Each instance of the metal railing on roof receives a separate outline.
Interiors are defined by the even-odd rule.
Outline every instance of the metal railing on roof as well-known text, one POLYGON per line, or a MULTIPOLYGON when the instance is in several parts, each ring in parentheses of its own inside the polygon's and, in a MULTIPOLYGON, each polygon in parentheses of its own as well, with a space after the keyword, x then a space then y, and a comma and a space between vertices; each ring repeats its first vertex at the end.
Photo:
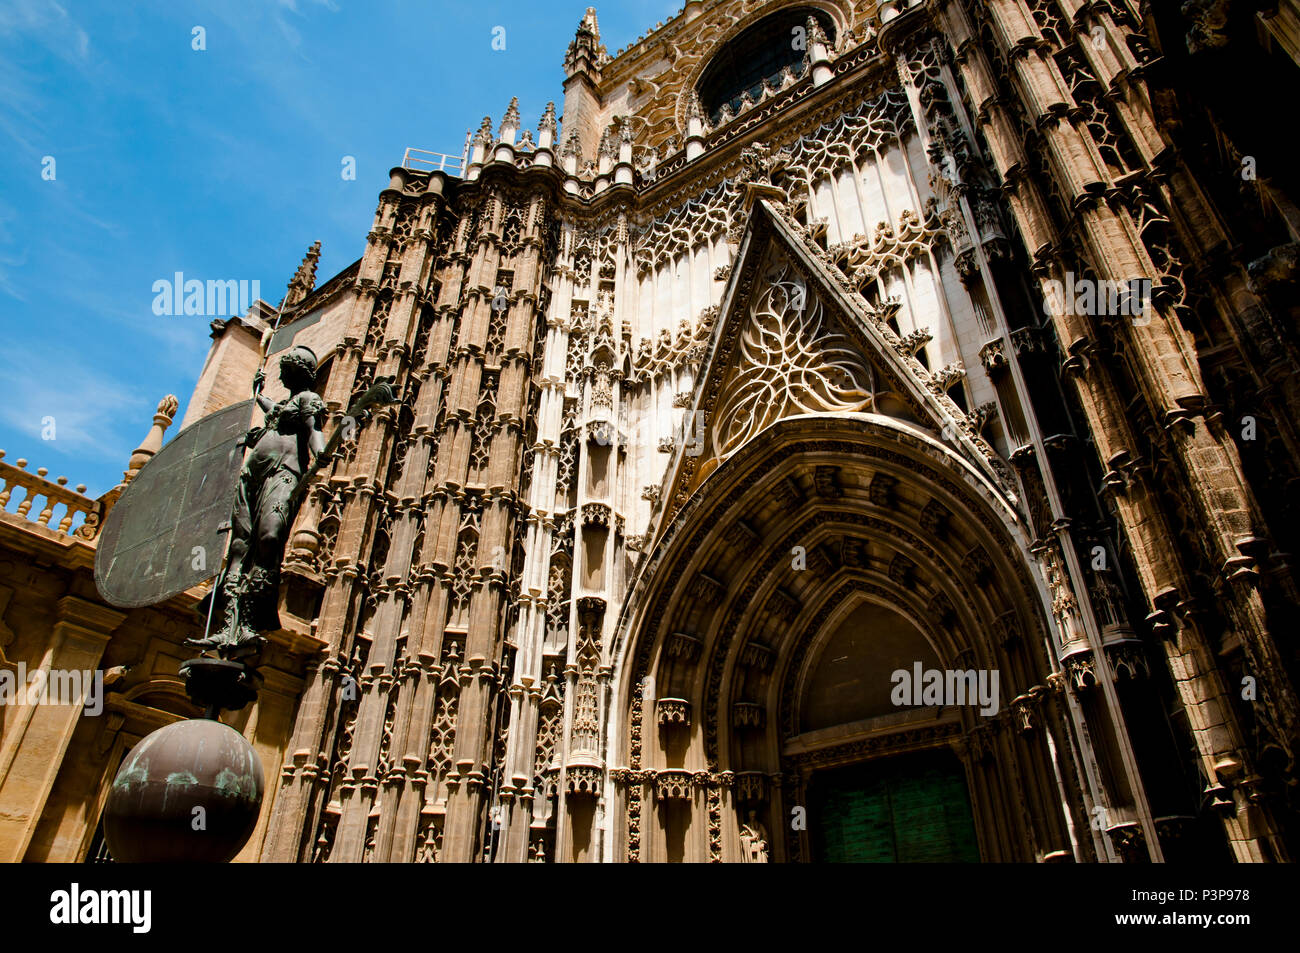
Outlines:
POLYGON ((453 155, 408 147, 405 151, 402 162, 402 167, 409 170, 418 171, 441 171, 456 175, 463 175, 465 164, 465 155, 453 155))

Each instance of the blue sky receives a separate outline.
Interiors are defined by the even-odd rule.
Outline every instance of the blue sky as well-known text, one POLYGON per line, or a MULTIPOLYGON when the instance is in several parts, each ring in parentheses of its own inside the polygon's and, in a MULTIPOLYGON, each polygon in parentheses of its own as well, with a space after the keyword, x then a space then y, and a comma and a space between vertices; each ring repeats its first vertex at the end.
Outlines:
MULTIPOLYGON (((209 316, 155 316, 153 283, 182 271, 188 278, 260 281, 262 297, 275 305, 310 242, 321 241, 320 282, 360 257, 380 191, 408 146, 457 155, 485 114, 498 124, 511 96, 518 95, 525 127, 534 127, 548 99, 562 107, 562 57, 589 2, 449 3, 430 0, 85 3, 0 0, 0 445, 9 464, 21 457, 98 495, 115 485, 165 393, 178 396, 182 415, 209 345, 209 316), (355 156, 356 179, 342 178, 343 156, 355 156), (505 51, 491 48, 496 26, 505 27, 505 51), (205 50, 193 50, 195 26, 203 26, 205 50), (41 436, 46 417, 54 417, 54 440, 41 436)), ((680 0, 621 0, 597 6, 602 38, 611 53, 680 9, 680 0)))

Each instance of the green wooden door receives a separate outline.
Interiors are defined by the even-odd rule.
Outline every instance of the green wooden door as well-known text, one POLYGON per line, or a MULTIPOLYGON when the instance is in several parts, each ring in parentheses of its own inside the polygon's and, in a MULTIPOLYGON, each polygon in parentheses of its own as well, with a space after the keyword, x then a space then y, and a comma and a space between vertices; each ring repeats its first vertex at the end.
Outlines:
POLYGON ((814 847, 814 860, 826 862, 976 862, 980 859, 966 783, 960 763, 948 753, 927 753, 902 756, 821 772, 811 779, 808 824, 814 847))

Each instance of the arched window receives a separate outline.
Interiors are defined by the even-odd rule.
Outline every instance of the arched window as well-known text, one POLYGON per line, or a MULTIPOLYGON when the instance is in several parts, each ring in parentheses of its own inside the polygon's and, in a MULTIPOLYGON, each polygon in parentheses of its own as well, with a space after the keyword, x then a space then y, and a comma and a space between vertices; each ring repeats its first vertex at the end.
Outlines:
POLYGON ((740 33, 714 56, 697 85, 697 92, 706 115, 716 125, 723 105, 729 105, 733 113, 738 111, 742 96, 747 92, 756 101, 760 98, 765 80, 779 86, 779 77, 784 67, 796 65, 805 56, 807 40, 804 27, 809 16, 814 17, 833 43, 835 33, 834 23, 826 12, 809 7, 794 7, 774 13, 740 33))

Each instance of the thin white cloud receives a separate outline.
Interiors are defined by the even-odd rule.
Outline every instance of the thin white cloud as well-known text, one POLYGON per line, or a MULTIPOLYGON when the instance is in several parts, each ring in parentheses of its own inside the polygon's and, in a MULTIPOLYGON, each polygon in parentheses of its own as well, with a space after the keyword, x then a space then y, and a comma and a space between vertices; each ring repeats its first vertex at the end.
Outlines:
POLYGON ((142 437, 150 421, 150 399, 130 383, 108 377, 95 369, 68 362, 65 350, 51 346, 49 355, 31 348, 10 348, 0 369, 0 389, 8 395, 0 407, 0 420, 17 432, 36 440, 43 440, 45 428, 53 419, 54 439, 47 444, 53 452, 103 461, 121 460, 124 467, 131 450, 113 430, 122 423, 137 421, 142 437))
POLYGON ((74 59, 68 54, 75 53, 75 59, 87 59, 90 52, 90 35, 61 5, 49 0, 8 0, 0 9, 0 37, 22 35, 26 38, 35 39, 51 51, 65 59, 74 59))

